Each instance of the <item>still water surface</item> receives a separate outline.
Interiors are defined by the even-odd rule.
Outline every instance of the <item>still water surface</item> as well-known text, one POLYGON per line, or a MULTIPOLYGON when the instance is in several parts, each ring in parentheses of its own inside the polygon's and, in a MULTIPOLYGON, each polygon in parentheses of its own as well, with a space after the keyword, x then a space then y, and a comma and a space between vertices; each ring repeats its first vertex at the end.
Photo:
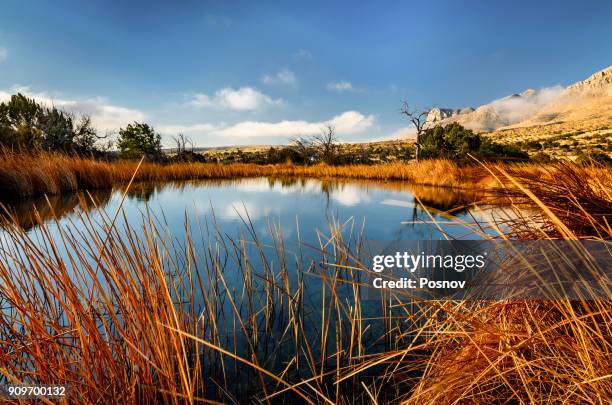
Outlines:
MULTIPOLYGON (((302 240, 312 238, 318 230, 324 233, 328 231, 330 221, 353 224, 360 232, 362 227, 369 240, 418 240, 441 239, 446 235, 453 238, 479 238, 471 230, 434 212, 452 210, 456 220, 468 223, 485 220, 483 211, 469 211, 463 207, 482 198, 478 193, 412 185, 400 182, 340 181, 325 181, 313 179, 291 179, 287 180, 257 178, 249 179, 152 184, 135 184, 122 205, 128 221, 138 223, 147 209, 155 216, 163 218, 168 230, 175 234, 183 233, 186 216, 191 222, 214 221, 223 233, 233 237, 237 236, 244 227, 244 221, 250 221, 258 234, 266 235, 271 225, 281 227, 285 240, 297 240, 298 234, 302 240), (419 202, 432 209, 427 210, 439 224, 432 224, 432 218, 419 202)), ((87 193, 80 193, 17 201, 10 204, 25 229, 34 232, 36 228, 32 214, 34 206, 48 224, 53 216, 59 217, 58 226, 67 226, 81 209, 80 201, 91 199, 87 193)), ((111 218, 121 203, 122 189, 90 192, 98 208, 89 206, 94 218, 103 210, 111 218)))
MULTIPOLYGON (((129 228, 137 231, 148 213, 162 224, 164 233, 185 244, 185 222, 214 227, 214 235, 237 240, 249 225, 262 243, 270 245, 275 241, 269 229, 281 230, 286 251, 301 252, 301 246, 318 246, 317 230, 324 236, 329 234, 329 221, 343 224, 347 231, 363 235, 369 240, 421 240, 440 239, 446 236, 454 238, 479 238, 471 229, 455 221, 462 221, 469 224, 485 220, 490 211, 467 210, 463 207, 483 198, 478 193, 416 186, 399 182, 329 181, 310 179, 278 179, 256 178, 250 179, 153 184, 136 184, 129 192, 122 206, 129 228), (453 210, 454 220, 435 212, 453 210), (427 212, 419 203, 431 207, 427 212), (440 223, 432 225, 432 218, 440 223)), ((95 204, 87 203, 90 218, 95 222, 103 216, 111 219, 121 205, 123 190, 118 189, 70 194, 10 203, 15 216, 34 244, 54 239, 62 250, 61 235, 58 226, 75 235, 84 227, 81 221, 84 201, 95 199, 95 204), (34 208, 47 227, 43 230, 33 219, 34 208), (49 232, 51 238, 41 238, 41 232, 49 232)), ((322 345, 315 321, 321 319, 321 291, 330 291, 323 288, 321 278, 311 274, 302 278, 303 294, 302 316, 309 322, 305 328, 305 340, 313 342, 316 357, 322 345)), ((236 331, 236 322, 228 301, 220 298, 214 337, 210 328, 202 332, 204 340, 218 341, 239 355, 247 356, 247 338, 236 331)), ((383 315, 390 314, 377 302, 369 299, 360 306, 361 315, 370 322, 363 336, 367 353, 383 350, 386 324, 383 315)), ((282 370, 291 357, 292 343, 284 340, 285 324, 278 319, 258 348, 258 352, 274 353, 267 365, 273 372, 282 370)), ((241 271, 234 265, 224 269, 223 275, 231 289, 240 289, 243 284, 241 271)), ((334 293, 342 303, 355 293, 348 284, 338 286, 334 293)), ((206 261, 206 240, 196 248, 195 261, 206 261)), ((288 263, 288 282, 295 286, 298 276, 294 263, 288 263)), ((205 307, 203 295, 197 294, 193 297, 196 313, 202 313, 205 307)), ((5 249, 12 244, 6 233, 0 230, 0 248, 5 249)), ((334 350, 334 336, 325 342, 329 352, 334 350)), ((258 250, 247 248, 249 257, 258 257, 258 250)), ((254 271, 259 273, 263 269, 253 260, 254 271)), ((119 215, 118 227, 125 226, 124 217, 119 215)), ((238 372, 236 381, 250 381, 238 372)), ((178 295, 175 302, 189 302, 178 295)), ((204 290, 211 289, 205 280, 204 290)), ((65 250, 58 255, 70 256, 65 250)), ((274 252, 269 252, 270 258, 276 258, 274 252)), ((70 271, 70 260, 64 260, 70 271)), ((402 328, 412 328, 407 322, 402 328)), ((247 232, 246 239, 254 236, 247 232)), ((278 271, 278 261, 273 270, 278 271)))

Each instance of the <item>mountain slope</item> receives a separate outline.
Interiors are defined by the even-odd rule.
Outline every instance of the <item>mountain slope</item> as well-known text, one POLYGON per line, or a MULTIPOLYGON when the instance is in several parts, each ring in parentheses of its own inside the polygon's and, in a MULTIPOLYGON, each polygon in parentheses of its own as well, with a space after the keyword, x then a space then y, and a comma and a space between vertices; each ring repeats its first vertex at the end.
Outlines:
POLYGON ((531 133, 537 129, 540 134, 557 132, 567 129, 589 131, 612 127, 612 65, 592 75, 588 78, 565 88, 558 86, 537 90, 532 89, 497 100, 472 110, 466 109, 433 109, 428 116, 429 125, 444 125, 451 122, 458 122, 471 129, 481 132, 502 132, 508 134, 531 133))

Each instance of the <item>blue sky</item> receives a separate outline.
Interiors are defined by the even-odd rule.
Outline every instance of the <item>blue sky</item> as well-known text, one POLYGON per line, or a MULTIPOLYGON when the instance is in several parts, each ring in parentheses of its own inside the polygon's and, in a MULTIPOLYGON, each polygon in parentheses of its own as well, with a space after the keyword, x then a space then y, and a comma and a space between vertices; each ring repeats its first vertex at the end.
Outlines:
POLYGON ((406 123, 397 112, 402 98, 418 106, 462 107, 476 106, 525 89, 571 84, 612 63, 612 1, 462 1, 290 2, 182 1, 178 2, 94 1, 38 1, 4 0, 0 17, 0 99, 18 90, 73 111, 91 114, 101 131, 113 131, 133 120, 146 120, 167 136, 180 131, 190 136, 200 146, 237 144, 284 143, 290 136, 315 134, 325 122, 333 121, 342 140, 380 139, 405 128, 406 123))

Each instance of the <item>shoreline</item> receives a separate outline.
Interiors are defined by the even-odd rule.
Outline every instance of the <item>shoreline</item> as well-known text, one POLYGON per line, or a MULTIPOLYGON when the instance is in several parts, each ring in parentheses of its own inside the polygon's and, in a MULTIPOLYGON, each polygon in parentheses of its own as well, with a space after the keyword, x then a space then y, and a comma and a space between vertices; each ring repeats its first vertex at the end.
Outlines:
MULTIPOLYGON (((217 163, 180 163, 164 164, 143 162, 134 178, 134 182, 159 182, 216 179, 255 178, 260 177, 279 178, 347 179, 407 182, 414 185, 472 190, 490 189, 500 185, 491 170, 497 171, 501 170, 525 173, 550 172, 555 171, 555 164, 546 165, 525 163, 493 163, 484 165, 461 166, 449 160, 425 160, 420 162, 393 163, 372 165, 353 165, 333 166, 322 164, 307 166, 290 164, 261 165, 250 163, 221 164, 217 163)), ((122 160, 110 162, 53 153, 21 154, 0 152, 0 200, 17 199, 26 197, 59 194, 81 190, 107 189, 129 183, 139 162, 122 160)))

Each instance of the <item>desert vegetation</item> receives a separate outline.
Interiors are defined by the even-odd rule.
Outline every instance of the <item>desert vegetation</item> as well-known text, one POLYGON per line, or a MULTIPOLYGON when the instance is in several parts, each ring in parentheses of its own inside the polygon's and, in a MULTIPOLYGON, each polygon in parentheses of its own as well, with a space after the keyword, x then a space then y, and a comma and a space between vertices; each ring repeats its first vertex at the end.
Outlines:
MULTIPOLYGON (((230 402, 381 403, 401 400, 410 403, 483 402, 605 403, 612 392, 610 373, 612 309, 609 300, 559 301, 419 301, 397 293, 380 299, 374 307, 362 300, 362 278, 367 269, 360 265, 364 236, 349 223, 330 222, 329 228, 319 230, 320 246, 303 246, 301 253, 284 249, 282 230, 270 227, 271 244, 265 244, 245 216, 243 235, 235 240, 217 231, 213 223, 195 223, 187 218, 183 235, 167 235, 163 219, 144 213, 140 221, 127 220, 119 210, 94 220, 86 209, 74 221, 81 231, 60 228, 55 235, 41 219, 34 233, 26 233, 10 215, 5 215, 0 264, 0 298, 4 312, 0 320, 0 371, 7 382, 67 383, 74 402, 230 402)), ((508 213, 474 227, 474 232, 486 237, 519 237, 523 239, 609 239, 611 206, 609 172, 567 163, 537 175, 548 180, 536 183, 534 171, 486 166, 498 183, 498 195, 513 199, 508 213), (499 232, 493 236, 482 231, 491 227, 499 232)))
POLYGON ((84 115, 79 117, 55 107, 47 107, 19 93, 12 96, 9 101, 0 103, 0 146, 18 151, 47 150, 68 153, 75 153, 91 155, 97 153, 101 153, 106 147, 98 143, 106 137, 98 135, 92 124, 90 116, 84 115))
POLYGON ((452 159, 456 161, 468 161, 473 157, 485 160, 511 160, 524 161, 528 160, 528 154, 516 146, 508 144, 502 144, 494 142, 492 140, 463 127, 457 123, 451 123, 444 126, 436 126, 425 130, 421 136, 421 153, 424 158, 443 158, 452 159))
MULTIPOLYGON (((400 111, 418 128, 417 142, 394 141, 365 144, 339 144, 333 125, 327 125, 319 135, 291 139, 287 146, 196 152, 192 140, 180 134, 173 137, 174 147, 167 154, 162 151, 161 135, 149 124, 135 122, 119 130, 115 144, 109 134, 99 135, 87 115, 79 117, 54 107, 48 107, 17 93, 8 102, 0 103, 0 193, 3 199, 40 195, 51 195, 82 189, 101 189, 128 182, 140 159, 144 161, 137 173, 136 181, 155 181, 265 176, 292 176, 329 177, 408 181, 416 184, 481 187, 491 177, 476 161, 514 162, 527 160, 532 149, 539 151, 531 154, 536 163, 549 163, 554 160, 544 153, 547 145, 556 146, 557 140, 549 139, 543 144, 535 141, 518 145, 499 143, 454 123, 445 126, 425 127, 424 111, 412 110, 404 103, 400 111), (417 149, 421 161, 414 165, 417 149)), ((608 162, 607 151, 583 153, 577 159, 588 166, 591 161, 608 162)), ((608 140, 600 136, 594 140, 608 140)))
MULTIPOLYGON (((429 159, 411 163, 391 163, 375 165, 330 165, 323 163, 311 165, 299 165, 290 163, 267 165, 248 163, 225 164, 192 162, 172 163, 140 162, 131 160, 105 161, 53 152, 21 153, 5 151, 0 153, 0 194, 5 200, 38 195, 52 195, 80 190, 98 190, 128 183, 135 172, 135 182, 153 182, 210 179, 224 179, 248 177, 297 177, 363 179, 386 181, 397 180, 423 185, 470 188, 474 189, 485 188, 493 183, 493 176, 473 157, 472 164, 466 165, 451 159, 429 159)), ((532 173, 536 176, 549 176, 557 170, 555 163, 544 166, 534 163, 508 164, 498 163, 493 166, 521 173, 532 173)), ((590 172, 606 173, 610 170, 589 160, 583 169, 590 172)))
POLYGON ((555 159, 569 159, 581 162, 593 160, 609 164, 612 160, 612 132, 609 124, 599 124, 590 126, 573 123, 564 123, 539 126, 530 128, 522 128, 503 130, 485 135, 499 142, 509 142, 517 145, 523 150, 529 153, 532 160, 540 161, 545 163, 555 159))

